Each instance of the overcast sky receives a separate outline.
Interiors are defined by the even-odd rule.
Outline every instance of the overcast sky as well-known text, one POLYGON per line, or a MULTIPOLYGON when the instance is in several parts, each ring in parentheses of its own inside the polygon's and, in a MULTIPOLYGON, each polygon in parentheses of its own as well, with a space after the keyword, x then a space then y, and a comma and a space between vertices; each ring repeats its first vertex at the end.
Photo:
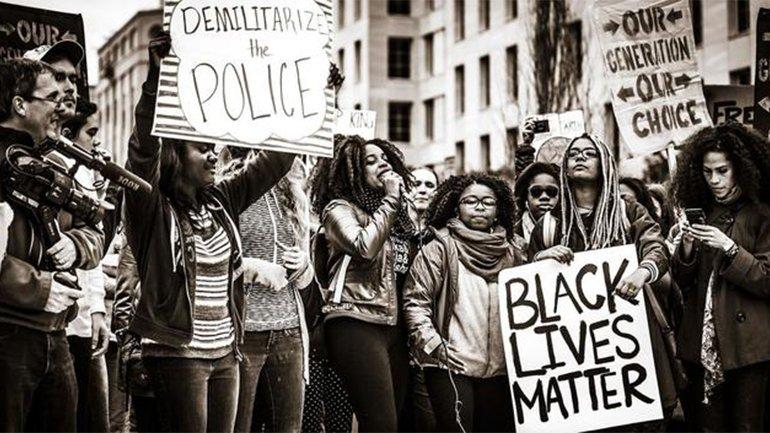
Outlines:
POLYGON ((83 16, 86 40, 90 84, 95 84, 98 79, 97 69, 98 65, 97 50, 109 37, 115 31, 131 18, 137 11, 159 7, 161 0, 60 0, 56 1, 48 0, 0 0, 2 2, 39 8, 56 10, 71 13, 78 13, 83 16))

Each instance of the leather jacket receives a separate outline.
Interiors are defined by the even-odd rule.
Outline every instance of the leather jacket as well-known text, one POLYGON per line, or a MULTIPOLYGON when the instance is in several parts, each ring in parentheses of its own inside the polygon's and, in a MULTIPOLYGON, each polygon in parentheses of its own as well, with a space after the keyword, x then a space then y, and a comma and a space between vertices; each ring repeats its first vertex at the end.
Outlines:
POLYGON ((393 244, 389 236, 396 221, 399 200, 391 196, 386 196, 378 209, 371 215, 350 202, 340 199, 330 202, 323 211, 322 219, 329 255, 327 266, 330 275, 334 276, 338 273, 346 255, 351 257, 345 275, 340 302, 333 302, 333 290, 322 290, 324 301, 323 311, 328 319, 336 317, 348 317, 375 324, 396 325, 398 318, 398 297, 394 261, 393 244))

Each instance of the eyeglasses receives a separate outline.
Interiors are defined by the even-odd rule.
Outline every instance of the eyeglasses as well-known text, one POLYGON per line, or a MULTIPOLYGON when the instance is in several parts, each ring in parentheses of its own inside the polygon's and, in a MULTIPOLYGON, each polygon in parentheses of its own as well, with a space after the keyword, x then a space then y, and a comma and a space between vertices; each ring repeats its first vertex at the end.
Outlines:
POLYGON ((462 205, 474 208, 478 208, 479 204, 482 204, 486 208, 491 208, 497 206, 497 201, 493 198, 488 197, 480 200, 474 197, 468 197, 461 200, 460 203, 462 205))
POLYGON ((583 149, 570 149, 567 153, 567 157, 570 159, 576 159, 581 156, 585 159, 590 159, 599 157, 598 152, 595 148, 588 147, 583 149))
POLYGON ((559 187, 552 185, 543 186, 537 185, 532 185, 528 190, 531 197, 536 198, 540 198, 544 192, 549 198, 554 198, 558 196, 559 192, 559 187))
POLYGON ((45 97, 45 98, 32 95, 31 96, 25 97, 25 99, 30 100, 35 100, 39 101, 52 103, 56 105, 58 105, 62 103, 62 102, 61 98, 58 98, 53 96, 45 97))

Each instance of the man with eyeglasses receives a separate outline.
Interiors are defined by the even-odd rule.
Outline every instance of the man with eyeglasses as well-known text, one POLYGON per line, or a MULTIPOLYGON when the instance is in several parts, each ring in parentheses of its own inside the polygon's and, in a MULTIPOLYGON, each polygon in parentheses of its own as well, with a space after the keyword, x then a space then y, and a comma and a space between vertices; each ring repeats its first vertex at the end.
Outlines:
MULTIPOLYGON (((102 254, 103 232, 89 227, 66 212, 58 212, 57 222, 63 235, 61 241, 52 246, 44 245, 41 239, 41 226, 25 209, 8 200, 13 213, 8 233, 8 244, 5 257, 0 265, 0 431, 74 431, 77 402, 77 386, 65 332, 66 325, 77 313, 74 302, 84 294, 76 288, 75 280, 61 272, 76 268, 92 268, 98 265, 102 254), (45 256, 51 257, 51 268, 43 265, 45 256), (63 284, 51 284, 55 279, 63 284)), ((5 153, 9 146, 16 145, 32 148, 48 137, 56 138, 59 134, 60 116, 63 110, 63 92, 49 67, 41 62, 18 59, 0 63, 0 179, 6 174, 5 153)), ((0 201, 7 201, 8 190, 1 189, 0 201)))
POLYGON ((24 55, 25 59, 42 62, 49 66, 56 81, 62 88, 62 108, 61 119, 63 123, 76 115, 76 105, 78 94, 77 82, 79 77, 78 69, 81 61, 84 55, 84 51, 81 45, 76 42, 68 40, 64 40, 51 45, 42 45, 28 51, 24 55))

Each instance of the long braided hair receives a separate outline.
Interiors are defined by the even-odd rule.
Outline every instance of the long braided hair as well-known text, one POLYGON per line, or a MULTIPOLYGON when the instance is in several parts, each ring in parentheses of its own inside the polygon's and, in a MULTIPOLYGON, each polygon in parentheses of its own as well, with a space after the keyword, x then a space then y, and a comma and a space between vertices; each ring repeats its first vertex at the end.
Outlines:
POLYGON ((598 137, 584 134, 571 141, 565 152, 562 162, 560 177, 560 189, 562 245, 568 245, 573 232, 577 233, 587 249, 599 249, 625 243, 628 231, 624 202, 620 196, 617 170, 615 162, 607 146, 598 137), (601 173, 599 198, 593 210, 594 216, 593 226, 589 235, 584 225, 575 201, 568 176, 568 153, 571 147, 580 139, 587 139, 592 142, 598 151, 601 173))

